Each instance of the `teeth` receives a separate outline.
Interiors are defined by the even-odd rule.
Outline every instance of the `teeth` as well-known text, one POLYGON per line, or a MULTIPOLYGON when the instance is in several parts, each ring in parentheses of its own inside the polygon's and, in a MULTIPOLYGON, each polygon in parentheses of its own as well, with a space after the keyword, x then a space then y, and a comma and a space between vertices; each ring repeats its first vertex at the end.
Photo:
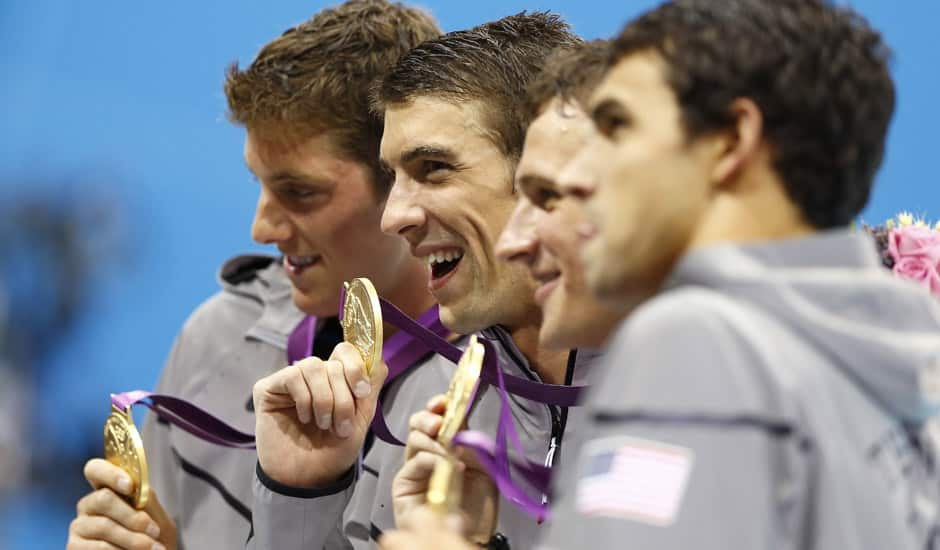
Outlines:
POLYGON ((449 251, 443 251, 429 254, 426 258, 427 263, 432 266, 439 263, 454 261, 462 257, 463 253, 458 250, 451 250, 449 251))
POLYGON ((298 267, 303 267, 311 264, 315 261, 316 257, 314 256, 302 256, 304 257, 296 256, 290 256, 289 259, 290 263, 298 267))

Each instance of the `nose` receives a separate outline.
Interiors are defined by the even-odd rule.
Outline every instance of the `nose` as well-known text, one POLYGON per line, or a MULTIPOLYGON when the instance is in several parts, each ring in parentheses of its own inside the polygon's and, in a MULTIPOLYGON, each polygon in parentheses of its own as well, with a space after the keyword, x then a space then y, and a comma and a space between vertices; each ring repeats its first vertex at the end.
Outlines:
POLYGON ((262 187, 259 197, 251 230, 253 240, 261 244, 278 244, 290 240, 292 231, 290 222, 278 201, 269 191, 262 187))
POLYGON ((497 257, 505 261, 514 261, 529 265, 533 265, 539 246, 539 242, 537 238, 535 229, 541 212, 527 198, 522 197, 519 201, 497 242, 496 249, 497 257))
POLYGON ((390 235, 399 235, 405 237, 416 229, 424 226, 427 222, 425 212, 417 200, 419 191, 410 187, 415 184, 396 180, 392 185, 387 198, 381 221, 381 230, 390 235))
POLYGON ((556 181, 561 192, 583 202, 590 198, 596 190, 596 175, 592 164, 590 147, 582 147, 580 151, 564 166, 556 181))

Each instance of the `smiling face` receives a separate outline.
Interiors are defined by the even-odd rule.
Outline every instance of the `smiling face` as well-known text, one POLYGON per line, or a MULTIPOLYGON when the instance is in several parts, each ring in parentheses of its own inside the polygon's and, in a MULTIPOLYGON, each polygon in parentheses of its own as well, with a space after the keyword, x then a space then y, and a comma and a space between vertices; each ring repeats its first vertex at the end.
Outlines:
MULTIPOLYGON (((534 295, 536 303, 541 307, 543 316, 539 337, 541 345, 557 349, 580 347, 600 347, 621 316, 605 307, 592 297, 585 282, 576 229, 584 220, 583 207, 571 197, 561 197, 556 180, 568 162, 584 144, 593 131, 592 123, 580 107, 553 99, 528 128, 524 150, 516 174, 517 186, 524 194, 500 239, 497 252, 505 260, 525 265, 539 284, 534 295)), ((589 173, 580 177, 590 178, 589 173)))
POLYGON ((293 300, 302 311, 319 316, 333 316, 337 314, 342 283, 354 277, 368 276, 383 295, 403 282, 414 266, 406 244, 399 239, 385 235, 380 230, 383 202, 377 198, 367 167, 361 163, 342 158, 326 134, 317 135, 299 143, 286 143, 249 130, 245 144, 245 162, 260 184, 260 192, 251 235, 259 243, 276 245, 284 256, 284 266, 293 286, 293 300))
POLYGON ((406 239, 414 255, 427 261, 431 268, 427 285, 439 303, 442 322, 456 332, 467 333, 498 324, 511 329, 538 322, 538 311, 532 302, 533 282, 523 267, 498 260, 495 254, 495 244, 517 202, 512 183, 512 163, 489 136, 481 103, 471 101, 458 102, 432 97, 418 97, 405 104, 386 105, 381 160, 394 174, 395 178, 382 219, 382 227, 389 235, 400 235, 406 239))
POLYGON ((681 124, 680 111, 675 95, 665 80, 665 67, 658 55, 644 52, 629 55, 613 66, 592 97, 590 111, 597 131, 572 163, 573 167, 588 167, 597 174, 596 185, 572 179, 562 182, 562 190, 586 201, 587 219, 578 232, 584 240, 583 257, 588 285, 597 297, 623 303, 631 303, 657 289, 674 264, 687 247, 713 195, 711 179, 714 144, 706 137, 689 140, 681 124))

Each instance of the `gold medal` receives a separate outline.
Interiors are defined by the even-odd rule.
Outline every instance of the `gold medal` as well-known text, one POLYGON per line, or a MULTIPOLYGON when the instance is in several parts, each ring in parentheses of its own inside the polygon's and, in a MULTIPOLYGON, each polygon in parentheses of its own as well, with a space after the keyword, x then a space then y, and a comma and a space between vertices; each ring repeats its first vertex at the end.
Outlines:
POLYGON ((378 295, 370 280, 366 278, 357 278, 345 283, 345 302, 343 306, 343 316, 341 324, 345 341, 353 345, 359 352, 364 362, 367 376, 371 376, 372 367, 382 359, 383 328, 382 315, 378 295))
MULTIPOLYGON (((469 345, 461 357, 447 393, 447 406, 437 440, 449 448, 454 437, 462 427, 481 372, 485 349, 475 336, 470 337, 469 345)), ((437 513, 444 515, 456 512, 459 508, 462 490, 462 475, 457 471, 455 459, 449 455, 436 464, 431 476, 426 497, 428 506, 437 513)))
POLYGON ((434 512, 444 516, 458 511, 462 492, 462 477, 457 470, 456 463, 453 458, 448 456, 441 460, 436 464, 431 476, 426 497, 428 507, 434 512))
POLYGON ((449 447, 452 440, 463 424, 476 386, 480 376, 485 350, 482 344, 478 342, 476 336, 472 334, 467 348, 462 355, 450 384, 447 394, 447 405, 437 440, 449 447))
POLYGON ((150 490, 149 486, 147 462, 141 438, 134 424, 129 407, 123 411, 112 404, 112 411, 104 426, 104 447, 105 457, 108 461, 124 470, 130 477, 134 485, 134 493, 129 499, 130 503, 137 509, 142 509, 147 505, 150 490))

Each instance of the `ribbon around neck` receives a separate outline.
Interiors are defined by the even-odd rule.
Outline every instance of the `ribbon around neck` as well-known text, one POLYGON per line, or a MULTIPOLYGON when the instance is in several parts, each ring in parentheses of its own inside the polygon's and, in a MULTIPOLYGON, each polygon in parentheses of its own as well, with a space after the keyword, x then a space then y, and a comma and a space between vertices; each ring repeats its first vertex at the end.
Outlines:
POLYGON ((512 470, 516 471, 534 491, 547 496, 550 492, 551 468, 532 462, 525 457, 525 452, 515 428, 505 385, 505 376, 499 365, 494 344, 485 338, 482 342, 486 349, 483 372, 489 372, 497 378, 497 388, 501 403, 496 436, 495 440, 483 432, 468 430, 458 432, 453 441, 454 445, 471 449, 475 452, 481 465, 487 470, 502 495, 523 511, 541 523, 548 517, 548 506, 530 495, 512 478, 512 470), (515 456, 510 455, 511 450, 515 451, 515 456))
MULTIPOLYGON (((551 385, 504 373, 499 364, 499 355, 493 342, 486 338, 480 338, 486 349, 481 380, 497 387, 501 403, 496 440, 479 431, 461 431, 453 438, 454 445, 470 448, 476 453, 482 466, 490 473, 501 493, 531 516, 542 521, 548 516, 546 506, 533 498, 513 480, 511 471, 515 470, 537 493, 548 494, 550 468, 527 460, 514 425, 507 392, 534 401, 549 405, 572 406, 578 403, 585 386, 551 385), (510 456, 510 444, 516 456, 510 456)), ((393 305, 380 297, 383 320, 400 329, 383 344, 383 359, 389 367, 386 385, 404 373, 429 352, 438 353, 456 364, 463 352, 445 339, 449 332, 440 322, 437 305, 424 312, 416 322, 393 305)), ((255 449, 255 437, 229 425, 198 406, 173 396, 137 390, 111 395, 112 404, 123 410, 135 404, 143 404, 164 420, 205 441, 226 447, 244 449, 255 449)), ((307 315, 289 336, 287 346, 287 357, 290 364, 312 355, 316 331, 317 317, 307 315)), ((393 445, 404 445, 389 429, 379 401, 371 428, 375 436, 393 445)))

